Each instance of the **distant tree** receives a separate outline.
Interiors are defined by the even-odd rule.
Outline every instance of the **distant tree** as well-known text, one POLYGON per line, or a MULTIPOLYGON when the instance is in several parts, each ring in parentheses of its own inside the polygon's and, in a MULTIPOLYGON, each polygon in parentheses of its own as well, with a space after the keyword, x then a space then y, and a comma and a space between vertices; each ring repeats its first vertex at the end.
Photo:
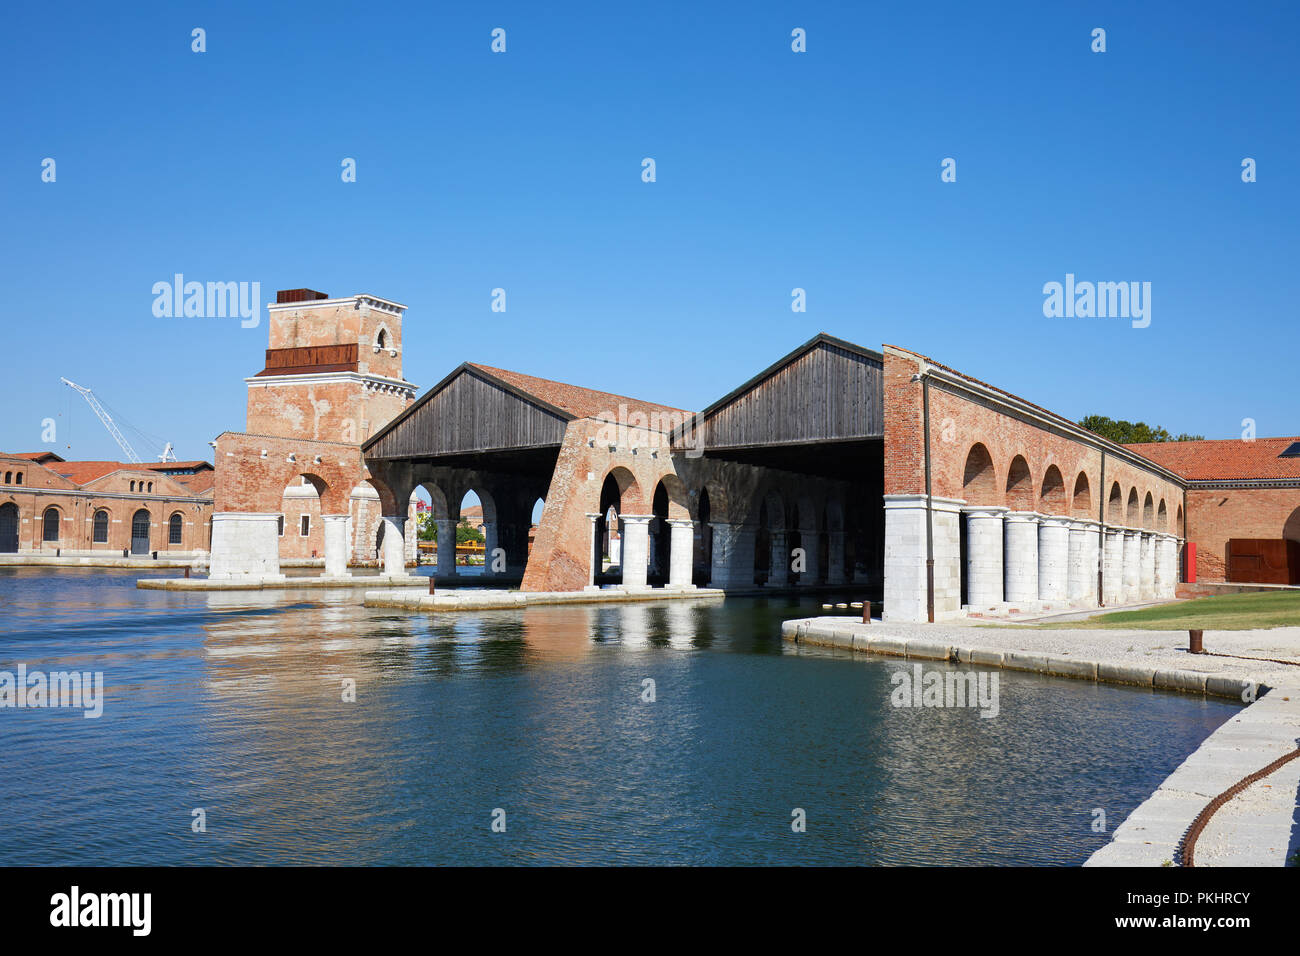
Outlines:
POLYGON ((483 543, 485 539, 483 533, 471 525, 466 519, 462 519, 457 528, 457 543, 461 544, 470 542, 483 543))
POLYGON ((1119 444, 1132 444, 1154 442, 1187 441, 1203 440, 1204 436, 1182 433, 1175 437, 1162 427, 1151 426, 1143 422, 1132 422, 1124 420, 1116 420, 1100 415, 1089 415, 1078 423, 1090 431, 1119 444))

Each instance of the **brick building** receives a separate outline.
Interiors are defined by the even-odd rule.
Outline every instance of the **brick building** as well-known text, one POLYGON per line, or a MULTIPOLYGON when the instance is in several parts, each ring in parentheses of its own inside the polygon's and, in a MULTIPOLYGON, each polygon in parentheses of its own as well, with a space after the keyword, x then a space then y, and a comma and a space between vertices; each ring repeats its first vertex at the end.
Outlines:
POLYGON ((161 557, 192 558, 208 552, 212 506, 213 465, 203 461, 137 464, 108 461, 67 461, 51 451, 0 455, 0 554, 70 557, 118 557, 158 553, 161 557))
POLYGON ((1197 581, 1300 584, 1300 437, 1283 437, 1132 445, 1128 447, 1182 475, 1187 481, 1187 540, 1195 546, 1191 561, 1197 581))
MULTIPOLYGON (((276 578, 282 558, 323 555, 326 575, 345 574, 347 561, 379 559, 388 574, 401 575, 414 552, 416 491, 424 489, 442 538, 465 516, 482 523, 491 575, 529 590, 564 591, 617 583, 629 588, 710 586, 733 589, 831 586, 882 597, 890 619, 937 620, 972 613, 1126 604, 1171 598, 1182 577, 1186 540, 1200 546, 1200 580, 1221 580, 1249 564, 1238 541, 1297 540, 1300 474, 1277 440, 1259 440, 1250 451, 1223 452, 1224 467, 1205 472, 1206 449, 1173 445, 1121 447, 1035 404, 906 348, 884 345, 879 352, 820 334, 698 413, 473 363, 462 364, 418 400, 401 374, 402 306, 370 295, 337 300, 296 289, 271 306, 271 344, 263 370, 249 379, 248 431, 217 438, 212 572, 215 578, 276 578), (459 505, 469 490, 482 502, 472 516, 459 505), (537 527, 529 527, 539 499, 545 504, 537 527)), ((1257 568, 1275 560, 1277 544, 1252 551, 1257 568)), ((457 574, 448 554, 439 562, 439 576, 457 574)))
MULTIPOLYGON (((349 564, 376 564, 385 545, 380 501, 360 454, 360 444, 413 401, 415 387, 402 377, 402 320, 406 306, 373 296, 359 295, 335 299, 309 289, 279 291, 276 303, 269 306, 269 342, 263 369, 245 380, 248 388, 246 432, 224 432, 213 442, 216 468, 211 578, 278 577, 281 560, 321 559, 329 576, 344 576, 349 564)), ((388 542, 399 549, 394 559, 403 564, 413 553, 399 533, 388 542)))

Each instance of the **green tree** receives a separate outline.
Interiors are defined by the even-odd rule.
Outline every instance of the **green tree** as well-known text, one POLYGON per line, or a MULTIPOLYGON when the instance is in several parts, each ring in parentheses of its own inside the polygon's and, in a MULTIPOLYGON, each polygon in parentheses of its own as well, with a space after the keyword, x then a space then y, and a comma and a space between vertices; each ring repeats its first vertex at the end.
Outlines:
POLYGON ((457 543, 460 544, 472 542, 477 543, 483 543, 485 539, 483 533, 476 528, 470 525, 466 519, 462 519, 457 528, 457 543))
POLYGON ((1090 415, 1080 420, 1079 424, 1090 431, 1119 444, 1132 444, 1154 442, 1187 441, 1203 440, 1204 436, 1182 433, 1175 437, 1162 427, 1149 425, 1143 422, 1132 422, 1125 420, 1116 420, 1100 415, 1090 415))

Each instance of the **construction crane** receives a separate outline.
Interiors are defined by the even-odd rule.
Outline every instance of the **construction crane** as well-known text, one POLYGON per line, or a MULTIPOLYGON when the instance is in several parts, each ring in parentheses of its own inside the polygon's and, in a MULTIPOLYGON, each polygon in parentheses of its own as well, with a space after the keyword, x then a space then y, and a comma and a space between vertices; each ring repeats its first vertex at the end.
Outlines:
MULTIPOLYGON (((61 377, 63 383, 82 395, 86 401, 124 452, 130 462, 137 464, 142 463, 140 458, 130 443, 117 426, 112 418, 96 397, 91 389, 61 377)), ((167 442, 162 453, 158 457, 158 461, 176 461, 171 442, 167 442)))

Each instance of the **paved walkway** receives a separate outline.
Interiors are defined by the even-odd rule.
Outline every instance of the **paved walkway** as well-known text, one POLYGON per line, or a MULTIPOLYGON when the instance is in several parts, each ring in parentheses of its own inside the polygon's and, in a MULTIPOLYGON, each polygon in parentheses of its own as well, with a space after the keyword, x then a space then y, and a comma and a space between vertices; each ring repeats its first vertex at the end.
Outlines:
POLYGON ((412 610, 446 612, 516 608, 537 605, 546 605, 641 602, 662 600, 707 599, 721 600, 725 595, 722 590, 703 588, 653 588, 627 589, 612 587, 562 592, 526 592, 514 590, 477 589, 439 590, 435 595, 401 590, 381 590, 365 592, 364 605, 370 607, 392 607, 412 610))
MULTIPOLYGON (((962 621, 931 625, 862 623, 851 616, 834 616, 787 621, 782 632, 787 640, 896 656, 946 660, 1225 697, 1252 703, 1222 725, 1143 803, 1114 831, 1111 842, 1094 854, 1085 865, 1158 866, 1177 860, 1177 845, 1197 814, 1220 792, 1300 745, 1300 668, 1250 657, 1300 662, 1300 627, 1247 631, 1205 631, 1204 646, 1211 654, 1193 655, 1187 651, 1187 631, 1037 629, 962 621)), ((1284 865, 1300 848, 1300 758, 1249 787, 1217 812, 1197 843, 1197 866, 1284 865)))

